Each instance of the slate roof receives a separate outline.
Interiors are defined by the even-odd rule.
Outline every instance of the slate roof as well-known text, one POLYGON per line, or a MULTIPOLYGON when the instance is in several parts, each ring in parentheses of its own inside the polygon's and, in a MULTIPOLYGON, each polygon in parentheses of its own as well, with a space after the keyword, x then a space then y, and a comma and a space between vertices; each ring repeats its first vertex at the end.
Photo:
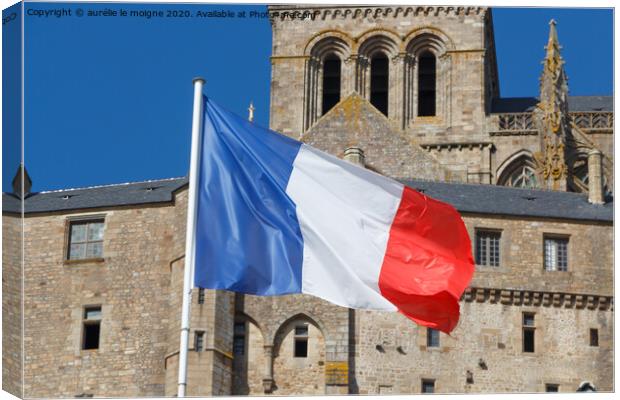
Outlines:
MULTIPOLYGON (((90 187, 86 188, 72 189, 35 193, 30 194, 25 200, 25 213, 31 213, 109 207, 172 202, 173 198, 173 193, 187 183, 187 178, 173 178, 168 179, 90 187)), ((3 193, 3 212, 20 212, 18 199, 12 194, 3 193)))
MULTIPOLYGON (((595 205, 588 203, 586 194, 512 188, 493 185, 450 183, 416 180, 402 180, 403 183, 431 197, 451 204, 461 212, 497 215, 506 215, 522 217, 537 217, 612 222, 613 218, 613 200, 608 201, 605 205, 595 205)), ((152 181, 35 193, 30 195, 25 201, 26 213, 48 212, 160 203, 172 202, 174 193, 188 182, 185 177, 152 181)), ((11 194, 3 193, 3 212, 20 212, 20 201, 11 194)))
MULTIPOLYGON (((613 111, 613 96, 568 96, 568 105, 569 111, 613 111)), ((491 111, 493 113, 506 113, 529 112, 533 111, 538 99, 534 97, 517 97, 513 98, 498 98, 493 100, 491 111)))
POLYGON ((401 181, 411 187, 435 199, 449 203, 462 213, 473 213, 499 215, 507 215, 525 217, 536 217, 598 221, 613 221, 613 199, 607 199, 607 203, 603 205, 594 205, 588 202, 587 194, 544 190, 533 190, 492 185, 476 184, 448 183, 416 180, 401 181))

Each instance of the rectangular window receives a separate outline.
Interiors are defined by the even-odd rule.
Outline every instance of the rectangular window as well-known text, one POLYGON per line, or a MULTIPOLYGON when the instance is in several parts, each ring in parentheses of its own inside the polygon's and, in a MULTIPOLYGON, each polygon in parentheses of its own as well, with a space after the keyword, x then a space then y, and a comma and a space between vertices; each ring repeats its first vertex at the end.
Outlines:
POLYGON ((548 392, 559 392, 559 385, 557 384, 546 384, 545 387, 545 391, 548 392))
POLYGON ((82 348, 84 350, 93 350, 99 348, 101 319, 102 317, 101 306, 90 306, 84 308, 83 323, 82 348))
POLYGON ((422 379, 421 390, 422 393, 434 393, 435 391, 435 380, 427 379, 422 379))
POLYGON ((476 248, 476 265, 499 267, 500 263, 500 246, 501 232, 495 231, 489 231, 477 230, 475 238, 476 248))
POLYGON ((545 270, 550 271, 567 271, 568 267, 568 238, 548 237, 544 237, 544 262, 545 270))
POLYGON ((439 347, 440 345, 440 333, 438 330, 431 328, 427 328, 427 347, 439 347))
POLYGON ((103 233, 104 221, 100 219, 93 220, 71 221, 69 228, 69 241, 68 246, 67 259, 71 260, 101 258, 103 254, 103 233))
POLYGON ((295 327, 294 348, 294 357, 299 358, 306 358, 308 354, 308 325, 299 325, 295 327))
POLYGON ((204 304, 205 300, 205 289, 201 288, 199 288, 198 293, 198 304, 204 304))
POLYGON ((533 353, 535 350, 535 314, 531 313, 523 313, 523 324, 522 328, 523 338, 523 352, 533 353))
POLYGON ((245 355, 245 334, 246 326, 245 322, 236 322, 234 325, 233 349, 234 355, 245 355))
POLYGON ((598 347, 599 345, 598 329, 590 329, 590 346, 594 347, 598 347))
POLYGON ((203 331, 196 331, 195 334, 195 346, 194 344, 195 351, 200 352, 204 351, 204 340, 205 332, 203 331))

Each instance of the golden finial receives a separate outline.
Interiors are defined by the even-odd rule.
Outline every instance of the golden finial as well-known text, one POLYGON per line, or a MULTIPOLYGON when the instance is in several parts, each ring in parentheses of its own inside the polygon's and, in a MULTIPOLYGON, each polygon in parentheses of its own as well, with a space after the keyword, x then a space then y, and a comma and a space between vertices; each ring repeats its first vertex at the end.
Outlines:
POLYGON ((251 101, 248 109, 249 113, 248 120, 251 122, 253 122, 254 118, 254 111, 255 109, 253 105, 253 102, 251 101))

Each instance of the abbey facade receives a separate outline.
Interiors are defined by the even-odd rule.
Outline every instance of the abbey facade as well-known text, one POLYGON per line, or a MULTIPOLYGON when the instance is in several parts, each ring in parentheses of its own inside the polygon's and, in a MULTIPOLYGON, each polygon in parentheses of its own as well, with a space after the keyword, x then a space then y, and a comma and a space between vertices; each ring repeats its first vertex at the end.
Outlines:
MULTIPOLYGON (((417 325, 400 314, 346 309, 306 295, 263 297, 194 289, 192 296, 188 395, 257 395, 530 392, 613 389, 613 99, 609 97, 570 97, 555 22, 550 23, 540 74, 540 92, 529 98, 501 98, 498 78, 491 9, 483 7, 354 7, 270 6, 273 37, 270 128, 401 182, 430 196, 454 205, 461 213, 470 235, 476 267, 473 281, 461 299, 461 320, 451 336, 417 325)), ((22 186, 17 178, 14 193, 3 194, 3 389, 21 396, 35 397, 78 396, 173 396, 176 392, 188 181, 183 178, 29 194, 28 176, 22 186), (20 217, 22 190, 25 194, 23 221, 20 217)))

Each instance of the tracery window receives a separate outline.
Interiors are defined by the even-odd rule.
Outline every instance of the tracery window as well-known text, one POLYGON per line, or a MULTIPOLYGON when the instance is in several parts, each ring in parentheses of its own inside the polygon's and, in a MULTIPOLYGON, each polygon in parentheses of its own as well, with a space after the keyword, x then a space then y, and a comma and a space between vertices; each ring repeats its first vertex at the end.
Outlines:
POLYGON ((537 183, 536 174, 532 167, 524 165, 519 168, 515 169, 506 182, 506 186, 518 187, 523 188, 533 188, 537 187, 537 183))
POLYGON ((538 187, 538 181, 534 163, 531 158, 527 154, 523 154, 512 162, 509 166, 504 169, 498 180, 499 185, 522 188, 527 188, 529 189, 538 187))

